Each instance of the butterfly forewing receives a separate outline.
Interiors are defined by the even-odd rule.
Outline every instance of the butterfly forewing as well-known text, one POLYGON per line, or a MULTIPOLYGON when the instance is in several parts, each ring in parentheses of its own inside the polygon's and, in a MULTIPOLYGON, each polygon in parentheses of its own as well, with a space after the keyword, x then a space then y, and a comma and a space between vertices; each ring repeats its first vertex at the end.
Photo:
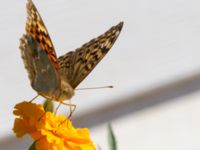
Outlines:
POLYGON ((34 38, 30 35, 24 35, 21 39, 21 43, 20 47, 25 66, 28 71, 30 80, 31 80, 31 86, 39 93, 45 96, 46 95, 52 95, 53 92, 59 88, 60 84, 59 76, 58 76, 57 72, 54 67, 45 51, 43 50, 34 38))
POLYGON ((26 30, 27 34, 33 35, 31 36, 36 40, 43 50, 47 53, 49 58, 53 64, 56 69, 58 70, 58 64, 55 50, 50 38, 50 37, 46 28, 40 15, 35 6, 32 2, 31 0, 28 0, 27 7, 27 11, 28 15, 26 25, 26 30))
POLYGON ((54 94, 55 91, 60 88, 60 77, 58 73, 58 66, 56 54, 52 43, 46 28, 36 8, 32 2, 31 0, 28 0, 27 7, 27 13, 28 13, 26 25, 26 32, 22 37, 20 40, 20 45, 21 53, 26 70, 27 69, 29 76, 30 81, 31 79, 31 86, 40 94, 44 96, 53 97, 51 98, 55 97, 54 94))
POLYGON ((76 88, 79 84, 94 68, 107 53, 113 45, 119 35, 121 30, 123 26, 123 22, 120 22, 118 25, 114 26, 108 30, 108 31, 96 38, 83 45, 83 46, 77 49, 73 52, 70 52, 58 58, 58 61, 60 69, 61 74, 64 80, 70 84, 73 88, 76 88))

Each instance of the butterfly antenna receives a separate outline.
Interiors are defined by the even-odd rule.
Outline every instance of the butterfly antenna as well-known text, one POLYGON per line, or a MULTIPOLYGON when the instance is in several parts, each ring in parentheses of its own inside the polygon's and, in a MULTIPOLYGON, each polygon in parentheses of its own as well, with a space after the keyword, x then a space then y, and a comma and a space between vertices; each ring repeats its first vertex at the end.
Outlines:
POLYGON ((97 89, 109 88, 113 88, 113 86, 111 85, 109 86, 96 87, 84 88, 79 88, 75 90, 84 90, 97 89))

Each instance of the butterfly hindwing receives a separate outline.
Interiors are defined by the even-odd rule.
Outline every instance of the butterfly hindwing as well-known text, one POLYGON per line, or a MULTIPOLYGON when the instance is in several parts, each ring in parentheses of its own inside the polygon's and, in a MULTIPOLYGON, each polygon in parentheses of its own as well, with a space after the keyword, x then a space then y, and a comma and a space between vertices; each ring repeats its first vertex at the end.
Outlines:
POLYGON ((70 85, 74 88, 76 88, 82 80, 84 80, 87 76, 101 60, 107 53, 113 45, 119 35, 121 30, 123 26, 123 22, 120 22, 118 25, 114 26, 108 30, 108 31, 96 38, 90 41, 74 51, 68 53, 58 58, 59 68, 60 66, 60 72, 65 81, 69 82, 70 85))

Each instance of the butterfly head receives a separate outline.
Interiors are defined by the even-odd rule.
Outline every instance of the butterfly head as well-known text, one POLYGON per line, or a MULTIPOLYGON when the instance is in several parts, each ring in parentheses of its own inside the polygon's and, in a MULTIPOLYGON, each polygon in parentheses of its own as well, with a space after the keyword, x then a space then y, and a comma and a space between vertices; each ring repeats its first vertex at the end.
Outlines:
POLYGON ((63 81, 62 79, 61 81, 61 85, 60 94, 58 100, 59 101, 67 100, 71 99, 71 98, 74 94, 74 90, 68 83, 63 81))

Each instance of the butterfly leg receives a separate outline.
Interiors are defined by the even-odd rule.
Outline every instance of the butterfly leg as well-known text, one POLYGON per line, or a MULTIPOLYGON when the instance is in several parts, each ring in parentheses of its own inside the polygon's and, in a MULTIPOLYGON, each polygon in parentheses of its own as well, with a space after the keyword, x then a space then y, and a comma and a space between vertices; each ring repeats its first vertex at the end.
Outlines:
POLYGON ((67 118, 67 119, 66 119, 59 124, 59 127, 61 125, 66 121, 68 121, 68 119, 70 120, 74 111, 75 111, 76 107, 76 105, 75 104, 71 104, 71 99, 69 104, 67 103, 60 102, 59 106, 61 104, 71 107, 70 108, 70 113, 67 118), (72 108, 73 106, 73 110, 72 108))
POLYGON ((76 108, 76 105, 75 104, 71 104, 71 99, 69 105, 68 103, 60 102, 59 101, 59 105, 58 105, 55 110, 55 114, 57 114, 57 112, 61 105, 62 104, 70 107, 70 113, 68 117, 70 119, 72 115, 76 108))
POLYGON ((58 110, 62 103, 60 101, 59 104, 56 108, 55 111, 55 115, 56 115, 58 110))
POLYGON ((59 102, 62 104, 70 107, 70 114, 68 115, 68 119, 70 119, 72 115, 76 108, 76 105, 75 104, 71 104, 71 100, 70 99, 70 103, 59 102))
POLYGON ((70 120, 71 118, 71 117, 76 108, 76 105, 71 103, 71 98, 69 101, 70 111, 70 113, 68 117, 70 120), (72 107, 73 107, 73 108, 72 109, 72 107))
POLYGON ((29 102, 32 103, 38 96, 39 98, 39 94, 37 95, 30 100, 29 102))

